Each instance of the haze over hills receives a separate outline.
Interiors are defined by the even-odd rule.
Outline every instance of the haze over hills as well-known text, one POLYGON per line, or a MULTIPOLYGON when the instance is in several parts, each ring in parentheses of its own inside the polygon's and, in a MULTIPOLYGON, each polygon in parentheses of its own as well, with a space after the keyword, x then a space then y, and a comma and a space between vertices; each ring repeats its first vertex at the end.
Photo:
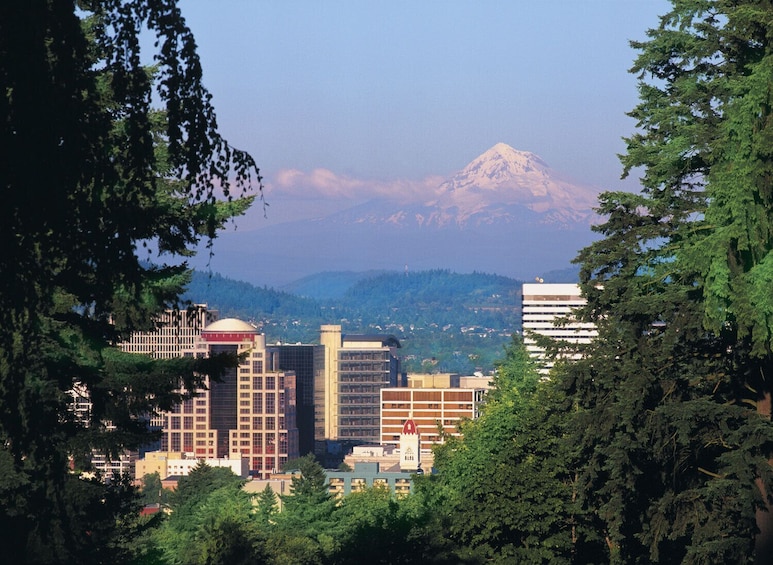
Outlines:
MULTIPOLYGON (((239 229, 222 234, 216 242, 211 268, 225 275, 259 285, 280 286, 314 273, 325 271, 413 270, 448 269, 458 272, 488 272, 528 280, 552 270, 567 268, 580 249, 593 240, 590 224, 598 219, 592 210, 600 190, 574 183, 548 166, 539 156, 498 143, 449 178, 434 177, 420 182, 366 182, 319 170, 307 175, 298 171, 285 171, 277 175, 279 190, 270 190, 268 216, 275 213, 288 220, 262 226, 254 217, 260 210, 251 211, 247 222, 239 222, 239 229), (309 202, 319 202, 320 215, 310 215, 309 202), (291 217, 297 207, 298 218, 291 217)), ((191 263, 198 268, 203 266, 201 257, 191 263)))

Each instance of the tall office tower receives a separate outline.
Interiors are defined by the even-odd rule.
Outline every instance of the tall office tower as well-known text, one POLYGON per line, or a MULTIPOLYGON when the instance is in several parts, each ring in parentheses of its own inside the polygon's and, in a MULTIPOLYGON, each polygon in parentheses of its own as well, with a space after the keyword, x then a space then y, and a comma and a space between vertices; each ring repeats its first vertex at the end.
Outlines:
POLYGON ((551 362, 544 361, 545 350, 537 345, 530 332, 571 343, 582 344, 588 343, 598 335, 594 324, 576 322, 572 318, 572 311, 586 303, 577 284, 523 284, 522 299, 522 306, 524 342, 530 354, 541 363, 541 373, 547 373, 552 366, 551 362), (560 325, 555 324, 560 318, 567 318, 567 323, 560 325))
POLYGON ((342 335, 340 325, 322 325, 319 342, 325 347, 325 370, 315 385, 317 400, 315 418, 315 433, 317 441, 332 440, 361 443, 378 443, 380 430, 380 389, 397 386, 400 364, 397 351, 401 344, 393 335, 342 335))
POLYGON ((188 309, 182 310, 167 310, 156 319, 156 329, 152 331, 134 333, 126 342, 119 344, 119 348, 125 352, 146 354, 156 358, 168 359, 181 357, 183 352, 192 350, 196 339, 204 328, 218 319, 218 312, 214 310, 208 310, 206 304, 197 304, 188 309))
MULTIPOLYGON (((90 460, 91 470, 100 473, 103 481, 111 481, 114 475, 128 474, 133 477, 135 463, 140 454, 138 450, 124 450, 117 455, 110 457, 104 450, 92 449, 90 453, 73 455, 73 463, 76 467, 81 464, 80 457, 84 456, 90 460)), ((83 384, 76 382, 70 392, 69 409, 77 423, 85 427, 90 427, 93 407, 89 392, 83 384)), ((110 421, 99 423, 108 431, 115 429, 110 421)))
POLYGON ((222 319, 205 327, 189 353, 196 356, 206 356, 227 352, 246 355, 239 366, 228 371, 217 381, 207 378, 204 389, 195 391, 195 396, 163 415, 162 450, 191 453, 198 458, 248 457, 251 475, 265 478, 289 459, 298 457, 298 432, 296 424, 296 378, 293 373, 279 371, 279 354, 275 351, 267 351, 264 335, 251 325, 237 319, 222 319))
POLYGON ((277 350, 279 355, 279 369, 283 371, 292 371, 296 374, 297 420, 299 443, 299 452, 301 456, 315 452, 315 390, 314 386, 315 378, 323 378, 325 367, 325 348, 321 345, 295 344, 282 344, 274 346, 268 346, 269 350, 277 350))

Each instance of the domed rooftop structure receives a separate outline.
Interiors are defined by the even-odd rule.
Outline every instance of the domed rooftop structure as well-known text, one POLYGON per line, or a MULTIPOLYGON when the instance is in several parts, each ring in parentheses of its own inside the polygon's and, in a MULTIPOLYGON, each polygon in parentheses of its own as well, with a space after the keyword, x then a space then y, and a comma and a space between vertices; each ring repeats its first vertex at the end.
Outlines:
POLYGON ((217 333, 227 333, 231 334, 238 333, 259 334, 259 330, 251 324, 235 318, 225 318, 212 323, 204 328, 202 334, 217 333))

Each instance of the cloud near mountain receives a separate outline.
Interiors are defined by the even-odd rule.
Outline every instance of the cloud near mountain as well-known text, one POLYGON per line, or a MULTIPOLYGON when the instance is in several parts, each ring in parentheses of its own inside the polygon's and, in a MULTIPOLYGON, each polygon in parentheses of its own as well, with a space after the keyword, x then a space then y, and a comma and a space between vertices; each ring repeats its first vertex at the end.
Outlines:
POLYGON ((497 143, 450 177, 431 176, 421 180, 407 180, 379 181, 349 177, 321 167, 310 172, 293 169, 280 170, 268 184, 268 199, 308 199, 339 200, 342 209, 373 200, 402 205, 418 205, 435 209, 440 215, 473 216, 486 210, 498 217, 502 215, 502 207, 518 206, 539 214, 547 213, 552 217, 580 220, 589 216, 597 201, 598 189, 579 184, 551 168, 538 156, 530 152, 516 150, 504 143, 497 143))
POLYGON ((438 176, 431 176, 419 181, 402 179, 391 181, 378 181, 348 177, 323 168, 317 168, 310 172, 306 172, 295 169, 285 169, 278 172, 268 184, 268 197, 289 198, 316 198, 343 199, 356 202, 361 202, 376 198, 384 198, 405 204, 423 202, 436 196, 445 178, 438 176))

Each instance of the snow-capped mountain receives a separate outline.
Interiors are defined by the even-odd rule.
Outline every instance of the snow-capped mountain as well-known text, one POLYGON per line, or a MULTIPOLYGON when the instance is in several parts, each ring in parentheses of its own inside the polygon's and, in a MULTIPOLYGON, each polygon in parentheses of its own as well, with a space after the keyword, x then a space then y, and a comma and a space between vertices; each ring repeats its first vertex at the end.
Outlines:
POLYGON ((596 218, 592 210, 599 191, 570 182, 554 171, 538 156, 532 153, 516 150, 504 143, 498 143, 476 158, 461 170, 443 182, 420 204, 406 205, 391 201, 388 197, 380 198, 349 209, 328 219, 338 224, 344 223, 373 224, 384 223, 399 226, 411 225, 444 227, 455 226, 461 228, 506 223, 549 224, 560 228, 577 223, 587 224, 596 218))
MULTIPOLYGON (((498 143, 449 178, 410 184, 406 190, 371 190, 371 200, 360 198, 358 206, 340 195, 333 201, 326 191, 339 187, 339 177, 328 171, 315 197, 324 203, 334 202, 347 208, 331 214, 318 207, 316 214, 259 228, 226 232, 218 238, 211 268, 228 276, 261 284, 287 282, 316 272, 342 270, 401 269, 407 264, 413 269, 445 268, 461 272, 477 271, 496 273, 530 280, 540 273, 567 267, 578 251, 594 238, 589 225, 598 219, 593 210, 598 190, 573 183, 554 171, 538 156, 498 143)), ((270 213, 284 207, 291 213, 299 202, 273 198, 270 213)), ((351 192, 369 193, 366 181, 344 179, 342 186, 349 182, 351 192)))
POLYGON ((598 191, 569 182, 555 172, 538 156, 530 152, 518 151, 503 143, 498 143, 478 157, 441 186, 441 196, 438 200, 439 207, 446 208, 445 197, 456 206, 460 214, 466 212, 473 214, 484 207, 520 205, 538 213, 548 213, 555 221, 579 221, 589 218, 589 213, 597 201, 598 191))

